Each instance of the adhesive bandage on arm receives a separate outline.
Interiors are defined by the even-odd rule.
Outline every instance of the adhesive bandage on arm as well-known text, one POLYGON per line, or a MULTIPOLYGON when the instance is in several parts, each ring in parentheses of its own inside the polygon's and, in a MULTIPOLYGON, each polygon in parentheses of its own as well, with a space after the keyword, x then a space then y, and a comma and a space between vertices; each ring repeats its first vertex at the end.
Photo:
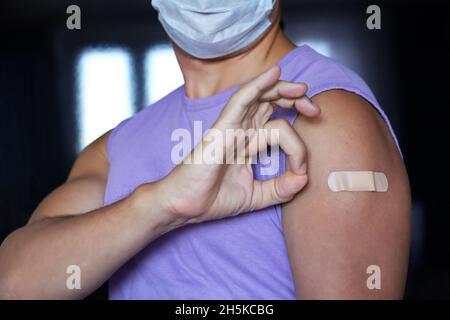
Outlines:
POLYGON ((337 172, 331 172, 328 177, 328 185, 330 189, 334 192, 347 191, 356 191, 383 192, 387 192, 388 188, 388 182, 385 174, 381 172, 363 171, 339 171, 337 172))

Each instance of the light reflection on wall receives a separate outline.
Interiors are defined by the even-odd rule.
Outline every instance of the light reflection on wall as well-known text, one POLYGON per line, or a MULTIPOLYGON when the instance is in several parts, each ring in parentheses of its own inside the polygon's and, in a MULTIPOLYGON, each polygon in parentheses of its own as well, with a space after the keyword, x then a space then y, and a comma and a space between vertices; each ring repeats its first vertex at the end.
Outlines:
POLYGON ((169 44, 161 44, 150 48, 145 58, 145 66, 144 70, 145 78, 145 102, 147 106, 157 101, 169 93, 183 84, 184 82, 181 71, 172 48, 169 44))
POLYGON ((77 63, 77 102, 79 137, 79 151, 101 135, 114 127, 122 120, 132 115, 134 111, 134 92, 131 69, 132 58, 126 50, 119 48, 91 48, 82 52, 77 63))
POLYGON ((333 53, 331 48, 331 44, 329 42, 322 40, 310 39, 312 40, 305 39, 307 40, 299 41, 297 45, 303 45, 305 44, 309 46, 321 54, 328 57, 333 57, 333 53))

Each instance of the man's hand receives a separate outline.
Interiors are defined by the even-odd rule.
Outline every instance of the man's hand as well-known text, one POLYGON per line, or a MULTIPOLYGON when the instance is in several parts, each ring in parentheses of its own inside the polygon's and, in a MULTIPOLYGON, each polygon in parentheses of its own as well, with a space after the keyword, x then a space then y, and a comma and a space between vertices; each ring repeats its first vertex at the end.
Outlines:
POLYGON ((169 211, 175 213, 176 217, 184 219, 190 223, 221 218, 285 202, 290 200, 307 184, 306 165, 306 151, 302 140, 286 120, 269 120, 275 107, 294 108, 308 117, 318 116, 321 112, 305 95, 307 88, 305 84, 279 81, 280 70, 277 66, 270 69, 244 86, 233 95, 213 126, 213 130, 209 130, 188 158, 195 163, 185 162, 178 166, 164 179, 158 183, 163 188, 164 194, 162 199, 169 211), (278 177, 267 181, 254 180, 250 159, 270 145, 279 145, 287 154, 290 170, 278 177), (223 153, 212 163, 206 163, 205 159, 210 156, 209 151, 218 147, 223 153), (233 134, 231 138, 226 133, 231 131, 235 133, 246 131, 248 139, 236 143, 233 134))

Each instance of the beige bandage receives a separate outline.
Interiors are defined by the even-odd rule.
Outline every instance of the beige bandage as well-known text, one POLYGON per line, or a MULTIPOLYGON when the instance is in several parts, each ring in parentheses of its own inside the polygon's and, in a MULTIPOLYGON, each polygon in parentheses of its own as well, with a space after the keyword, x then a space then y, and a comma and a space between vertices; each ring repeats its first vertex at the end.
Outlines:
POLYGON ((340 171, 338 172, 331 172, 328 177, 328 185, 330 189, 334 192, 347 191, 362 191, 383 192, 387 192, 388 188, 388 182, 385 174, 381 172, 363 171, 340 171))

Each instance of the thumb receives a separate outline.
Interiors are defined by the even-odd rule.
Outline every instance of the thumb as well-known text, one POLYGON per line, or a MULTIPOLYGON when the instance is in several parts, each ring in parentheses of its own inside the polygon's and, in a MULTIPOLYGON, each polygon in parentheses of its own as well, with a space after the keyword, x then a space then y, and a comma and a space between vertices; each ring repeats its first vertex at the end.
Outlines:
POLYGON ((283 203, 289 201, 301 190, 306 186, 308 180, 307 175, 298 175, 290 171, 286 171, 282 175, 272 179, 264 181, 254 180, 254 200, 251 207, 255 210, 262 209, 274 205, 283 203))

